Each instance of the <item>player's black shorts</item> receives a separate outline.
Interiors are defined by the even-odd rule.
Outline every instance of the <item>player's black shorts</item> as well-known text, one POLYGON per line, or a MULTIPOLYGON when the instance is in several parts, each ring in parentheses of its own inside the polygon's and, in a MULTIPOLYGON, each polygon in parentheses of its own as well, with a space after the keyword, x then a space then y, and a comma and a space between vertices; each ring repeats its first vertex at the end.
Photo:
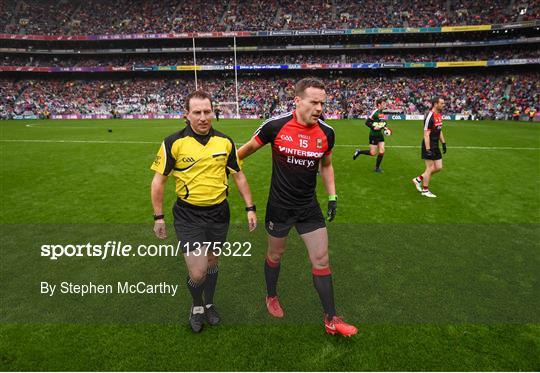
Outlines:
POLYGON ((377 145, 381 142, 385 142, 384 137, 383 135, 370 135, 369 138, 369 144, 372 145, 377 145))
POLYGON ((267 205, 265 221, 265 226, 269 235, 280 238, 287 236, 291 228, 294 226, 300 235, 312 232, 320 228, 326 227, 325 219, 318 203, 306 208, 293 209, 283 208, 269 202, 267 205))
POLYGON ((426 153, 425 143, 423 141, 422 143, 421 158, 426 160, 438 160, 442 159, 442 154, 440 149, 438 143, 431 143, 430 148, 432 151, 433 155, 432 157, 428 157, 426 153))
POLYGON ((204 207, 189 205, 184 202, 177 200, 173 208, 174 224, 177 237, 180 242, 183 253, 188 251, 193 251, 198 247, 202 246, 204 242, 216 242, 221 244, 226 241, 230 219, 230 212, 227 200, 215 206, 204 207))

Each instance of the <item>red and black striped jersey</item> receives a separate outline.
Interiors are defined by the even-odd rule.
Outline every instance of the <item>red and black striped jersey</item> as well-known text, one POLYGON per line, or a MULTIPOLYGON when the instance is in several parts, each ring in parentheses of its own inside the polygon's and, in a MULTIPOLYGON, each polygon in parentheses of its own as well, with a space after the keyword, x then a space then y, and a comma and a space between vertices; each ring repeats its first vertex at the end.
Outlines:
POLYGON ((264 122, 255 132, 254 137, 260 144, 271 143, 273 164, 269 203, 285 208, 304 208, 316 203, 316 195, 315 191, 317 174, 321 158, 330 154, 334 146, 335 136, 333 128, 320 119, 316 124, 309 126, 297 123, 295 111, 272 118, 264 122))
POLYGON ((438 142, 440 138, 440 134, 442 130, 442 114, 433 112, 431 109, 425 117, 424 122, 424 130, 430 131, 430 142, 434 143, 438 142))

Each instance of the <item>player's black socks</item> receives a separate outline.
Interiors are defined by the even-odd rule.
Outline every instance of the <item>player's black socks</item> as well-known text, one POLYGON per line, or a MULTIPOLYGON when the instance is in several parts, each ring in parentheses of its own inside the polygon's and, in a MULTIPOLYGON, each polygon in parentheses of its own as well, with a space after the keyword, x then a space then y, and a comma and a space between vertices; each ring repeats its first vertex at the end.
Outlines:
POLYGON ((379 153, 377 157, 376 164, 376 168, 379 168, 381 163, 383 159, 384 153, 379 153))
POLYGON ((275 297, 277 294, 277 285, 280 269, 280 262, 274 262, 268 258, 266 258, 264 268, 265 276, 267 291, 267 295, 270 297, 275 297))
POLYGON ((361 150, 359 153, 359 154, 364 155, 371 155, 370 152, 370 150, 361 150))
POLYGON ((318 269, 312 268, 313 282, 316 289, 318 293, 325 313, 330 320, 336 314, 334 299, 333 285, 331 273, 330 268, 318 269))
POLYGON ((214 265, 216 266, 208 267, 206 279, 204 283, 204 299, 206 305, 213 304, 213 300, 217 283, 218 275, 218 265, 214 265))
POLYGON ((187 279, 187 285, 193 299, 193 306, 203 306, 203 298, 202 298, 204 287, 204 279, 202 282, 198 283, 193 280, 188 276, 187 279))

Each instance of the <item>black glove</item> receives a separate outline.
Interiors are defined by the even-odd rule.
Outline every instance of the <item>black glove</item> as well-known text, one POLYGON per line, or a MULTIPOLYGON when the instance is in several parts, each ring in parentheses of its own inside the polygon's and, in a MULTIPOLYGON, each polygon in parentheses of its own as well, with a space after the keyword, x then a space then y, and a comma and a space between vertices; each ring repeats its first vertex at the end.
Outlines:
POLYGON ((430 149, 426 149, 425 153, 426 153, 427 158, 431 160, 433 159, 434 155, 433 151, 430 149))
POLYGON ((447 152, 447 148, 446 143, 442 143, 443 153, 444 154, 448 153, 447 152))
POLYGON ((337 210, 337 199, 335 200, 330 200, 328 201, 328 205, 327 218, 330 223, 334 218, 335 218, 337 210))

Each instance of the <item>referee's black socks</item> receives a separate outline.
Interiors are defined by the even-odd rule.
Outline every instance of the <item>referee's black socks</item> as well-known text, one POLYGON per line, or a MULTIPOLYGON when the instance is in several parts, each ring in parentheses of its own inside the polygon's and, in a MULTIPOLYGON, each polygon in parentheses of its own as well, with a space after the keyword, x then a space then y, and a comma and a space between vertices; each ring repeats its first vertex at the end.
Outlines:
POLYGON ((206 279, 204 283, 204 296, 205 304, 208 305, 213 304, 214 300, 214 295, 217 283, 218 275, 218 266, 217 264, 213 266, 209 267, 208 266, 206 279))
POLYGON ((187 279, 187 285, 190 292, 192 296, 193 302, 193 306, 195 307, 199 306, 203 306, 203 298, 202 298, 204 287, 205 281, 203 278, 202 282, 196 282, 193 280, 188 276, 187 279))
POLYGON ((377 157, 376 164, 376 168, 379 168, 381 163, 383 159, 384 153, 379 153, 377 157))
POLYGON ((336 314, 334 299, 333 285, 331 273, 329 266, 328 268, 320 269, 312 268, 313 282, 319 296, 325 313, 330 320, 336 314))
POLYGON ((357 154, 364 155, 371 155, 370 150, 362 150, 357 154))
POLYGON ((265 278, 267 290, 267 295, 270 297, 275 297, 277 294, 277 285, 280 269, 280 262, 275 262, 271 260, 268 256, 265 261, 264 271, 265 273, 265 278))

